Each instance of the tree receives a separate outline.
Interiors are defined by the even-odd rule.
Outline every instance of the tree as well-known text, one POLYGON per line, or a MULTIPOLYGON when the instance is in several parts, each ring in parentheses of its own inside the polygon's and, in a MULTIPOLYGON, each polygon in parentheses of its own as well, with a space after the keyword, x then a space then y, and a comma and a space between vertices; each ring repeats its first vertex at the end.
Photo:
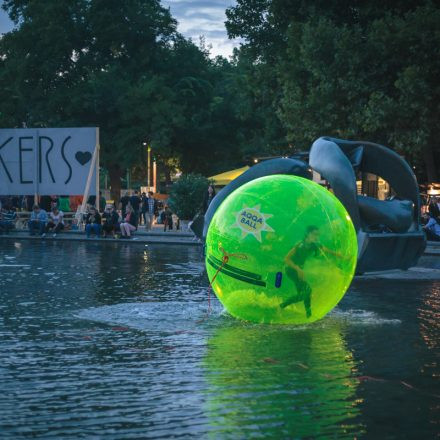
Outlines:
POLYGON ((439 97, 438 78, 440 74, 438 51, 440 40, 438 28, 439 18, 438 2, 407 2, 396 0, 379 5, 375 2, 307 2, 303 0, 238 0, 237 5, 227 10, 227 28, 231 37, 243 37, 245 42, 237 58, 251 60, 249 77, 263 71, 268 73, 259 76, 254 89, 271 91, 269 98, 287 142, 299 149, 307 149, 313 140, 321 135, 373 140, 393 147, 408 158, 415 165, 423 164, 425 172, 420 174, 421 179, 437 180, 439 153, 438 135, 439 97))
POLYGON ((173 185, 171 190, 169 203, 171 208, 181 220, 190 220, 194 218, 197 213, 201 210, 203 199, 209 184, 209 180, 201 175, 193 174, 182 175, 173 185))
POLYGON ((0 40, 0 50, 2 65, 1 84, 7 87, 3 94, 12 95, 13 101, 1 124, 20 126, 24 121, 28 126, 95 125, 101 127, 102 163, 109 170, 112 187, 116 195, 120 187, 120 178, 124 170, 138 160, 142 142, 152 130, 152 116, 146 122, 146 115, 134 121, 129 111, 140 100, 147 101, 157 114, 164 105, 162 98, 169 95, 162 79, 157 77, 156 71, 164 52, 170 49, 173 38, 177 37, 176 24, 167 10, 161 7, 159 1, 128 0, 123 2, 116 0, 69 1, 49 0, 43 4, 27 0, 6 0, 2 6, 16 22, 16 28, 0 40), (139 92, 144 95, 139 99, 139 92))
POLYGON ((185 172, 199 172, 208 175, 221 171, 240 162, 239 139, 243 139, 242 128, 247 123, 237 112, 235 67, 222 58, 211 60, 203 41, 198 46, 180 35, 176 30, 176 22, 157 0, 48 0, 44 3, 27 0, 5 0, 3 7, 15 21, 16 28, 0 40, 0 98, 5 102, 0 119, 1 126, 38 126, 94 125, 100 127, 101 147, 101 165, 108 169, 113 198, 118 200, 123 174, 134 166, 145 163, 146 149, 143 144, 148 142, 159 165, 169 173, 176 165, 185 172))

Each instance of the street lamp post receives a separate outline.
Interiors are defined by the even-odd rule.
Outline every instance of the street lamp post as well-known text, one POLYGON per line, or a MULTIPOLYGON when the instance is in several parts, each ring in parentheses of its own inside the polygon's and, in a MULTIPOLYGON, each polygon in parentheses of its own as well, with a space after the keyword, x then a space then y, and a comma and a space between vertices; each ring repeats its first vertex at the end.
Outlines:
POLYGON ((150 190, 151 186, 151 178, 150 180, 151 174, 151 148, 152 147, 148 146, 148 154, 147 159, 148 157, 147 164, 147 180, 148 190, 150 190))
POLYGON ((147 187, 149 192, 151 185, 151 178, 150 180, 151 173, 151 148, 148 144, 147 142, 143 142, 143 146, 147 147, 147 187))
POLYGON ((153 158, 153 190, 155 194, 157 191, 157 163, 154 157, 153 158))

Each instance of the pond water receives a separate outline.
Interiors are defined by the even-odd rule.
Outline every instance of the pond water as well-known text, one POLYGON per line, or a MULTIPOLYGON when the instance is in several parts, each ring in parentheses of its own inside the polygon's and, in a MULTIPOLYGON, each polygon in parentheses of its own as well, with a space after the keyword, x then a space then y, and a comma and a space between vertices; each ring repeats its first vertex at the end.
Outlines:
POLYGON ((440 391, 439 387, 440 285, 438 281, 409 281, 357 279, 338 307, 319 323, 301 327, 255 325, 238 322, 225 314, 216 299, 211 314, 206 318, 208 286, 199 247, 146 246, 129 244, 61 242, 22 242, 0 241, 0 438, 5 439, 36 438, 51 439, 103 438, 107 439, 180 438, 243 439, 254 438, 435 438, 439 432, 440 391))

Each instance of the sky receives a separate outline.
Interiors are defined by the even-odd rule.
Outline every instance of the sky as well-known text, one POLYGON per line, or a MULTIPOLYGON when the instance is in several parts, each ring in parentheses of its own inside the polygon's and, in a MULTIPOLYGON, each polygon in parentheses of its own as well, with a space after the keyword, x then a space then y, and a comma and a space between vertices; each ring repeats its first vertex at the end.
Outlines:
MULTIPOLYGON (((238 40, 233 41, 228 39, 224 23, 226 19, 225 14, 225 8, 235 5, 235 0, 162 0, 163 6, 169 7, 173 16, 178 22, 178 31, 188 38, 192 38, 196 44, 199 40, 199 36, 205 36, 206 44, 212 46, 211 51, 211 56, 221 55, 227 57, 231 55, 234 46, 238 46, 238 40)), ((0 34, 11 30, 13 25, 4 11, 0 9, 0 34)))

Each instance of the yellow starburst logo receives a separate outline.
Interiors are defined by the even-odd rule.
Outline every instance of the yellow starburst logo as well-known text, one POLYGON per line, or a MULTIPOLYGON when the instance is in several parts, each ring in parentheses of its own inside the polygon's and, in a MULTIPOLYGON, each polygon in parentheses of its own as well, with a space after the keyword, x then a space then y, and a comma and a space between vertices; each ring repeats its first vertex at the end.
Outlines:
POLYGON ((274 230, 267 224, 266 220, 272 217, 272 214, 265 214, 260 212, 261 208, 261 205, 257 205, 251 208, 244 205, 240 211, 234 213, 236 220, 232 227, 238 228, 242 230, 241 238, 243 238, 250 234, 252 235, 260 242, 263 240, 261 235, 262 231, 273 232, 274 230))

